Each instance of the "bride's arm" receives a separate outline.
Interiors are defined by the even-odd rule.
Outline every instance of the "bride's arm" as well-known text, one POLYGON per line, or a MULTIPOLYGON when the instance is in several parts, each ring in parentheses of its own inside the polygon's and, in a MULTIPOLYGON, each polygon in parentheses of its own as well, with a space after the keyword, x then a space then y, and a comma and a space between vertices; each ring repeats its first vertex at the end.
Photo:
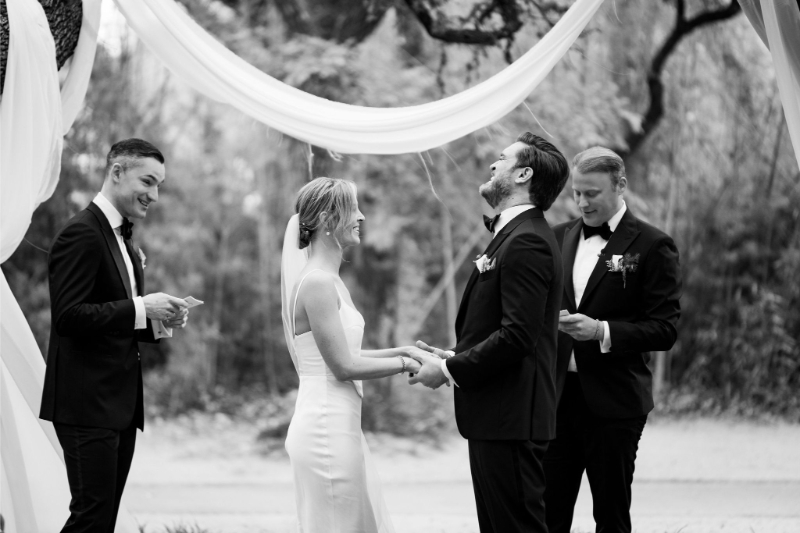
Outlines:
POLYGON ((378 358, 386 358, 402 356, 411 357, 411 352, 416 348, 413 346, 402 346, 393 348, 370 350, 361 350, 361 357, 378 358))
POLYGON ((349 349, 339 312, 338 297, 333 278, 328 274, 320 272, 309 275, 301 288, 298 297, 298 307, 302 307, 306 312, 314 339, 325 362, 338 380, 343 381, 381 378, 401 373, 404 369, 413 372, 419 371, 419 363, 399 352, 396 357, 353 357, 349 349))

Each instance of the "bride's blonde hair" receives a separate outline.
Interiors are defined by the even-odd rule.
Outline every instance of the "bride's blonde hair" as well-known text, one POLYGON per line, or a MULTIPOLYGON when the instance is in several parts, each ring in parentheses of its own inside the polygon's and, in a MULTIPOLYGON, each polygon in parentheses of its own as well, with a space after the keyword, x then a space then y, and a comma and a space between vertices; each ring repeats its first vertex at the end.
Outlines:
POLYGON ((356 211, 357 201, 357 189, 355 183, 349 180, 323 177, 318 177, 302 187, 298 194, 295 206, 295 212, 299 215, 300 233, 300 249, 304 248, 309 245, 313 234, 317 231, 332 231, 338 242, 339 236, 350 221, 350 216, 356 211), (327 213, 328 217, 324 229, 321 225, 320 217, 321 213, 327 213))

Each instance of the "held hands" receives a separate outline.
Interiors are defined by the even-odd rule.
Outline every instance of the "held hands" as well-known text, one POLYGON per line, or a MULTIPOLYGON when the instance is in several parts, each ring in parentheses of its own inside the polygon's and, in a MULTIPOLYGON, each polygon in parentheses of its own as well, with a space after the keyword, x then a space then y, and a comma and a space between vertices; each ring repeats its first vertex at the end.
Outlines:
MULTIPOLYGON (((576 314, 563 314, 559 318, 559 322, 558 329, 578 341, 596 340, 603 341, 604 331, 602 324, 597 320, 576 312, 576 314)), ((566 311, 561 312, 566 313, 566 311)))
POLYGON ((163 321, 165 326, 170 327, 184 327, 188 313, 188 304, 182 299, 174 297, 164 293, 152 293, 143 297, 146 317, 152 319, 163 321))
MULTIPOLYGON (((416 347, 410 347, 408 355, 420 364, 420 369, 412 375, 409 376, 409 384, 421 383, 428 388, 435 389, 444 384, 449 385, 448 379, 441 370, 441 358, 437 355, 424 349, 419 345, 423 345, 432 350, 436 349, 429 347, 424 343, 418 342, 416 347)), ((446 352, 439 350, 440 353, 446 354, 446 352)))

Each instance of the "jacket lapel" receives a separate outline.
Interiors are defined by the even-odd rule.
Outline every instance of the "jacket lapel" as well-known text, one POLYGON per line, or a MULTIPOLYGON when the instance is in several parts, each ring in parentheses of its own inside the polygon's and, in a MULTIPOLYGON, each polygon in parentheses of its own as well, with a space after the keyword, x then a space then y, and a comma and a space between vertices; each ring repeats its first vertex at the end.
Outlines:
POLYGON ((143 296, 145 294, 144 285, 143 269, 141 264, 141 260, 138 253, 136 253, 135 248, 132 241, 126 241, 126 245, 134 270, 134 274, 137 285, 139 296, 143 296))
POLYGON ((568 303, 571 309, 576 309, 576 305, 573 278, 574 262, 583 224, 581 219, 578 219, 576 223, 565 233, 561 251, 564 270, 564 282, 565 292, 568 298, 568 303))
MULTIPOLYGON (((506 224, 498 235, 494 237, 482 255, 486 255, 489 259, 498 250, 500 246, 512 231, 522 222, 530 218, 544 218, 543 212, 538 208, 534 208, 523 212, 506 224)), ((471 291, 478 279, 480 274, 477 268, 474 268, 465 288, 457 316, 456 323, 456 332, 458 333, 461 321, 465 315, 471 291)))
POLYGON ((117 268, 118 273, 126 291, 128 298, 132 298, 132 289, 130 285, 130 280, 118 242, 115 234, 102 210, 92 202, 86 209, 93 213, 100 223, 101 231, 117 268))
POLYGON ((604 249, 602 250, 597 262, 590 276, 584 293, 579 308, 584 308, 592 292, 597 286, 599 282, 605 275, 608 270, 606 261, 610 259, 612 255, 622 255, 640 232, 635 217, 631 214, 630 209, 627 209, 604 249))

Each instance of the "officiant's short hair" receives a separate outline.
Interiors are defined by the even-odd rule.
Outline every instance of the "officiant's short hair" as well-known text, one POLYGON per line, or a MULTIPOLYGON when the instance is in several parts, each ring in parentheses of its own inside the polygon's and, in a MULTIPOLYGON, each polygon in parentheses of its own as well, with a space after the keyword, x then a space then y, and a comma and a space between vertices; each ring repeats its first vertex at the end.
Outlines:
POLYGON ((573 159, 572 163, 574 168, 582 174, 593 173, 605 173, 609 174, 612 184, 616 187, 622 177, 626 177, 626 174, 624 162, 618 154, 607 148, 596 146, 583 151, 576 155, 573 159))
POLYGON ((105 171, 106 175, 115 163, 120 163, 126 171, 136 159, 141 159, 152 158, 163 164, 165 163, 165 158, 158 148, 148 141, 136 138, 131 138, 119 141, 112 145, 107 156, 106 166, 105 171))
POLYGON ((533 176, 529 184, 529 195, 532 203, 544 211, 548 210, 564 188, 569 176, 569 166, 565 157, 553 144, 530 132, 523 132, 516 140, 528 145, 517 154, 516 168, 530 167, 533 171, 533 176))

